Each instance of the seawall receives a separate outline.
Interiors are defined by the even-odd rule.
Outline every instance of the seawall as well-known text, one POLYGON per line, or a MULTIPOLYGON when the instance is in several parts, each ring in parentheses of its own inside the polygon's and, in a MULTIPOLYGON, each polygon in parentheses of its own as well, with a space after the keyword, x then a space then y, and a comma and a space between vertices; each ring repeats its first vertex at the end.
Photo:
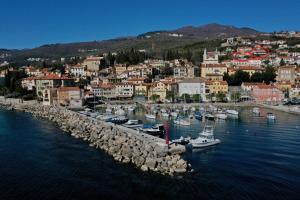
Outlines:
POLYGON ((138 132, 124 127, 104 122, 86 117, 62 107, 44 106, 35 102, 22 102, 21 100, 13 99, 5 99, 0 96, 0 105, 6 108, 13 109, 30 113, 35 116, 47 119, 55 123, 64 131, 70 134, 74 137, 82 139, 89 142, 90 146, 103 150, 110 155, 117 161, 124 163, 130 163, 144 171, 154 171, 163 174, 173 175, 177 173, 186 173, 190 165, 180 156, 186 151, 185 146, 172 144, 173 145, 166 145, 164 140, 150 135, 138 133, 138 132))

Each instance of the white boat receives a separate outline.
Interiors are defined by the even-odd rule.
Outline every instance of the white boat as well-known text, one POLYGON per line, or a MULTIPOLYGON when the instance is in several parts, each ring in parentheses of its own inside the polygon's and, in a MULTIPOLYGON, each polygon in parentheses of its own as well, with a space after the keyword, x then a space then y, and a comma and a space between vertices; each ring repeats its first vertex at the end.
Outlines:
POLYGON ((171 116, 176 118, 178 115, 178 113, 176 112, 171 112, 170 114, 171 116))
POLYGON ((166 109, 162 108, 159 110, 163 113, 166 113, 167 112, 166 109))
POLYGON ((188 144, 191 138, 190 137, 184 138, 182 135, 179 139, 175 139, 171 141, 172 143, 184 145, 188 144))
POLYGON ((216 116, 215 117, 218 119, 223 119, 223 120, 227 119, 227 115, 224 113, 218 113, 214 115, 216 116))
POLYGON ((252 111, 254 114, 260 114, 260 109, 258 107, 254 107, 252 111))
POLYGON ((267 119, 270 120, 276 120, 276 116, 272 113, 267 113, 267 119))
POLYGON ((135 106, 129 106, 128 109, 129 112, 133 112, 136 108, 135 106))
POLYGON ((195 106, 194 108, 193 106, 191 109, 192 112, 195 112, 196 110, 195 106))
POLYGON ((148 119, 156 119, 156 115, 150 114, 145 114, 145 117, 148 119))
POLYGON ((101 115, 96 118, 103 121, 108 121, 117 116, 114 115, 101 115))
POLYGON ((209 113, 207 113, 204 115, 206 119, 211 120, 215 120, 215 116, 209 113))
POLYGON ((126 112, 122 109, 121 108, 117 110, 116 109, 115 114, 121 116, 125 116, 126 114, 126 112))
POLYGON ((108 108, 104 111, 106 111, 106 113, 112 113, 112 109, 108 108))
POLYGON ((124 124, 122 125, 128 128, 142 128, 143 126, 142 121, 140 120, 129 120, 124 124))
POLYGON ((148 134, 157 136, 158 135, 162 135, 164 132, 164 125, 162 124, 155 124, 157 125, 150 126, 146 127, 148 126, 144 126, 144 127, 139 129, 139 131, 141 131, 148 134))
POLYGON ((226 113, 233 115, 239 115, 239 112, 235 110, 226 110, 226 113))
POLYGON ((193 148, 201 148, 215 145, 220 143, 221 141, 219 139, 215 139, 214 136, 213 131, 213 127, 211 126, 206 125, 203 130, 199 135, 199 137, 195 139, 192 139, 189 141, 193 148))
POLYGON ((174 119, 174 124, 185 126, 190 126, 191 124, 189 121, 179 118, 175 120, 174 119))
POLYGON ((169 113, 165 112, 164 111, 161 115, 163 116, 161 117, 165 117, 168 118, 169 117, 169 113))

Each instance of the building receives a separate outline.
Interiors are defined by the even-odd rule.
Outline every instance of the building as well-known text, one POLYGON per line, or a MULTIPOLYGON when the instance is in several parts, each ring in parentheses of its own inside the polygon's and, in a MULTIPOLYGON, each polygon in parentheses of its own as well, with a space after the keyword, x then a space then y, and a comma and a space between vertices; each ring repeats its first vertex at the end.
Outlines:
POLYGON ((148 95, 149 88, 150 88, 152 84, 150 83, 141 83, 139 84, 135 84, 134 87, 134 96, 142 96, 147 97, 148 95))
POLYGON ((61 105, 73 107, 81 107, 83 102, 83 90, 82 90, 78 87, 61 87, 57 89, 57 101, 58 105, 61 105))
POLYGON ((152 96, 155 95, 159 96, 158 100, 163 101, 163 102, 167 100, 168 96, 168 92, 170 92, 175 96, 177 93, 177 85, 174 79, 164 79, 159 81, 158 81, 152 84, 149 89, 148 92, 148 97, 150 100, 152 96))
POLYGON ((107 99, 115 99, 117 97, 116 92, 116 87, 114 85, 110 84, 105 84, 101 83, 103 84, 90 86, 88 88, 92 93, 94 95, 98 97, 104 98, 107 99))
POLYGON ((77 66, 73 66, 70 68, 70 72, 73 76, 78 77, 82 77, 86 76, 86 67, 83 65, 75 65, 77 66))
POLYGON ((38 97, 42 97, 43 91, 45 89, 56 88, 69 86, 73 86, 74 84, 74 80, 75 79, 64 76, 62 76, 55 74, 48 74, 48 75, 41 77, 36 77, 36 93, 38 97))
POLYGON ((118 98, 132 98, 134 95, 134 85, 129 83, 118 83, 113 86, 115 86, 116 96, 118 98))
POLYGON ((241 89, 245 92, 249 92, 253 90, 253 88, 259 85, 265 85, 265 83, 257 82, 243 82, 241 85, 241 89))
POLYGON ((213 92, 213 94, 217 94, 221 93, 226 94, 228 91, 228 84, 227 82, 222 80, 223 81, 217 80, 208 80, 204 82, 207 84, 205 85, 209 88, 209 92, 212 94, 213 92))
POLYGON ((283 66, 278 68, 278 73, 276 79, 278 81, 290 81, 293 85, 295 82, 296 74, 295 70, 295 66, 291 65, 286 65, 288 66, 283 66))
POLYGON ((219 62, 219 52, 217 50, 214 52, 207 52, 206 48, 204 51, 203 58, 203 64, 218 64, 219 62))
POLYGON ((87 57, 83 62, 82 65, 85 66, 88 71, 97 72, 101 69, 100 68, 101 61, 103 58, 104 57, 99 57, 89 56, 91 57, 87 57))
POLYGON ((295 84, 297 85, 293 85, 289 91, 289 97, 292 99, 300 99, 300 84, 295 84))
POLYGON ((178 95, 181 96, 184 94, 194 95, 199 93, 204 101, 206 99, 206 95, 209 94, 209 89, 206 85, 205 83, 205 79, 201 78, 195 78, 191 79, 186 79, 179 82, 178 83, 178 95))
POLYGON ((201 77, 206 78, 210 78, 206 76, 208 75, 211 76, 213 74, 218 75, 222 75, 223 77, 224 73, 227 73, 227 68, 225 64, 202 64, 201 67, 201 77))
POLYGON ((237 67, 233 67, 228 69, 228 74, 231 75, 235 74, 238 71, 242 71, 247 73, 251 76, 250 77, 255 73, 259 73, 263 72, 263 69, 261 67, 249 66, 239 66, 237 67))
POLYGON ((257 102, 261 103, 263 102, 268 103, 272 103, 281 102, 284 98, 284 94, 278 89, 273 85, 268 85, 264 84, 262 85, 258 85, 253 88, 251 92, 251 95, 253 99, 257 102))
POLYGON ((21 84, 23 89, 30 91, 32 91, 35 87, 36 89, 36 78, 34 77, 29 77, 22 79, 21 84))

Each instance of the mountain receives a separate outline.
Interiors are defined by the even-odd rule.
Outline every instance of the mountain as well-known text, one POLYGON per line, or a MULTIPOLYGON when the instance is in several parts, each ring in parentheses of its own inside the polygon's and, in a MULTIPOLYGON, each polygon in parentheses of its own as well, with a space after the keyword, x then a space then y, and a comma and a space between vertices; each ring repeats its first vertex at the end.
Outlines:
POLYGON ((23 60, 32 57, 55 58, 74 56, 84 56, 91 54, 117 51, 131 49, 129 48, 152 50, 158 52, 168 49, 192 44, 199 41, 208 40, 219 39, 236 36, 251 36, 260 34, 259 31, 249 28, 239 28, 232 26, 222 25, 214 23, 196 27, 192 26, 187 26, 174 30, 156 31, 144 33, 137 36, 129 37, 124 37, 108 40, 98 41, 82 42, 62 44, 50 44, 31 49, 17 50, 0 50, 0 56, 2 52, 6 52, 6 60, 23 60))

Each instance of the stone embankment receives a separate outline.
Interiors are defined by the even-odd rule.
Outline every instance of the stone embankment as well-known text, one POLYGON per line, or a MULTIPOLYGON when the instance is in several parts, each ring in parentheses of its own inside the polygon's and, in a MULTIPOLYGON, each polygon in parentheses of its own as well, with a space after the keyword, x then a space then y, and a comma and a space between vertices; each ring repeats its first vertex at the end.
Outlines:
POLYGON ((146 134, 142 134, 132 130, 127 130, 123 127, 89 118, 78 113, 68 110, 64 108, 48 106, 43 106, 39 104, 31 104, 19 102, 5 102, 0 97, 0 104, 4 107, 31 113, 35 116, 45 118, 55 123, 64 131, 77 138, 80 138, 89 142, 90 146, 103 150, 113 157, 116 160, 123 163, 130 163, 144 171, 155 171, 159 173, 173 175, 177 173, 182 173, 186 172, 190 166, 185 160, 181 158, 181 154, 185 152, 185 147, 180 145, 166 145, 163 140, 146 134))

